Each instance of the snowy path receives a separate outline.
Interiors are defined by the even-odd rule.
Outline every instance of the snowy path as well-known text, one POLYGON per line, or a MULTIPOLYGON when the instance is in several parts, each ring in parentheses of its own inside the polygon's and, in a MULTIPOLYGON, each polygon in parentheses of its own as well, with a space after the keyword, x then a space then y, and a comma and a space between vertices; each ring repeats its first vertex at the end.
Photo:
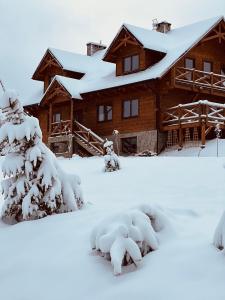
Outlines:
POLYGON ((205 300, 212 299, 225 300, 225 257, 212 246, 212 238, 214 230, 225 206, 225 179, 224 158, 204 157, 200 158, 192 157, 155 157, 153 158, 122 158, 122 171, 108 174, 102 172, 103 162, 100 158, 59 160, 63 167, 68 171, 78 173, 81 178, 87 206, 83 211, 49 217, 38 221, 26 222, 12 226, 0 225, 0 299, 9 300, 68 300, 72 299, 93 300, 137 299, 172 300, 205 300), (92 255, 89 244, 89 236, 91 229, 95 223, 104 216, 145 202, 158 204, 166 209, 176 231, 176 236, 168 240, 163 240, 159 250, 146 256, 141 267, 137 269, 133 266, 125 269, 122 276, 114 277, 110 263, 101 258, 92 255))

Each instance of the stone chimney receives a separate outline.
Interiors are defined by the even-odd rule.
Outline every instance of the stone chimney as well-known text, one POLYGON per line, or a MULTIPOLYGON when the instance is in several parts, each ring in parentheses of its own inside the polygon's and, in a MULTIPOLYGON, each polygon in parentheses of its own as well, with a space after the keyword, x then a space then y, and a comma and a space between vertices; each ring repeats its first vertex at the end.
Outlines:
POLYGON ((170 23, 166 21, 158 22, 157 19, 154 19, 153 22, 153 30, 155 30, 162 33, 166 33, 170 31, 171 29, 171 23, 170 23))
POLYGON ((106 49, 108 47, 104 45, 101 42, 99 43, 90 42, 86 44, 87 46, 87 54, 88 56, 92 56, 95 53, 100 50, 106 49))

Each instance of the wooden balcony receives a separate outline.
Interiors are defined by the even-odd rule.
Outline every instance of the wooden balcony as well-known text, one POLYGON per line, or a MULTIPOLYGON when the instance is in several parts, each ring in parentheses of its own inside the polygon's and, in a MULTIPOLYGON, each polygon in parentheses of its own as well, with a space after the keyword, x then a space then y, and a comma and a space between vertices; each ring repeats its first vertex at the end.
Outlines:
POLYGON ((219 124, 220 129, 225 129, 225 104, 216 103, 205 100, 199 100, 201 101, 175 106, 170 108, 165 111, 161 112, 161 131, 178 131, 179 141, 180 148, 182 147, 183 139, 183 129, 192 128, 199 128, 201 132, 201 137, 202 145, 205 146, 205 139, 208 133, 219 124))
POLYGON ((191 69, 180 67, 179 67, 175 69, 174 81, 174 85, 175 87, 193 91, 201 93, 210 94, 221 96, 225 96, 225 76, 223 75, 218 74, 210 72, 210 73, 202 71, 195 69, 191 69))
POLYGON ((103 146, 104 140, 96 134, 94 132, 77 121, 65 120, 66 121, 56 122, 52 123, 50 127, 51 128, 50 137, 51 141, 53 137, 57 138, 58 137, 64 137, 71 134, 74 136, 77 143, 81 147, 91 154, 95 156, 104 154, 103 146))

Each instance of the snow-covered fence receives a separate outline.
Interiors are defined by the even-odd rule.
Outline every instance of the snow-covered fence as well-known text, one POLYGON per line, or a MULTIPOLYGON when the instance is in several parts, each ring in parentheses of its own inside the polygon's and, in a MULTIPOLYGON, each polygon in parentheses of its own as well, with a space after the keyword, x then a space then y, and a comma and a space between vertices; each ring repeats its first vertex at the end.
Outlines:
POLYGON ((157 234, 160 232, 171 228, 170 222, 166 216, 161 210, 149 205, 142 205, 135 209, 129 210, 126 212, 107 218, 99 223, 92 231, 90 239, 92 249, 102 256, 111 261, 114 268, 114 274, 117 275, 121 274, 122 266, 128 265, 133 263, 137 266, 145 255, 151 251, 157 250, 159 247, 159 242, 157 234))

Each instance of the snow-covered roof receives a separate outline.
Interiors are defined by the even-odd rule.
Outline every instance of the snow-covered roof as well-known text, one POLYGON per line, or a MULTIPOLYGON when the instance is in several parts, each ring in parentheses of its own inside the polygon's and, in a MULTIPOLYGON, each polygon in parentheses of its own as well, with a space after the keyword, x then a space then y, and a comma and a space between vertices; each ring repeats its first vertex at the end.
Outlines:
POLYGON ((83 73, 85 74, 80 80, 67 78, 60 76, 55 77, 51 84, 56 80, 65 87, 73 98, 82 99, 82 94, 94 91, 120 86, 153 79, 160 78, 189 50, 194 46, 215 26, 224 18, 219 16, 188 25, 179 28, 173 29, 167 33, 161 33, 150 29, 146 29, 127 24, 125 24, 121 27, 126 27, 137 39, 142 44, 144 48, 151 49, 157 51, 164 52, 166 55, 157 63, 143 71, 121 76, 116 76, 115 65, 102 60, 106 54, 107 50, 100 50, 92 56, 88 56, 69 52, 51 48, 49 50, 55 57, 64 69, 83 73))
POLYGON ((53 48, 49 48, 50 53, 55 57, 60 64, 64 70, 82 73, 84 74, 98 70, 100 71, 100 72, 105 70, 110 63, 109 63, 102 61, 101 56, 89 56, 85 55, 57 49, 53 48))

